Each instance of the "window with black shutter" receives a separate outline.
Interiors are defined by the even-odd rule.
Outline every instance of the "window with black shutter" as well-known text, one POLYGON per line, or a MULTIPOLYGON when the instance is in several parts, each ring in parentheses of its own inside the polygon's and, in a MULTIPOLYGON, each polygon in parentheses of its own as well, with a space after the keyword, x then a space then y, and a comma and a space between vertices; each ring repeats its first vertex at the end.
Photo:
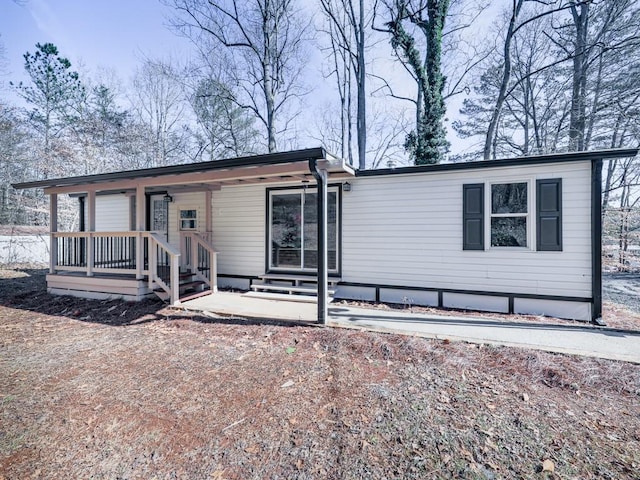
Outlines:
POLYGON ((463 250, 484 250, 484 184, 467 184, 463 185, 463 250))
POLYGON ((537 190, 536 213, 537 227, 536 229, 537 251, 562 251, 562 181, 559 179, 547 179, 537 180, 537 190))

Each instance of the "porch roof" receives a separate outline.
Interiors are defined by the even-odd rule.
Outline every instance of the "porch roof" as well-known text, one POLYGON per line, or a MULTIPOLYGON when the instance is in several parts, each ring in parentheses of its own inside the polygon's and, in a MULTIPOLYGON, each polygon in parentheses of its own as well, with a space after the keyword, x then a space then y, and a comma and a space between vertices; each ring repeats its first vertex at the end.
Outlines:
POLYGON ((140 185, 151 189, 176 185, 189 186, 193 188, 214 189, 225 185, 294 180, 312 178, 309 161, 314 161, 332 176, 353 176, 356 172, 344 160, 333 156, 320 147, 299 150, 194 163, 90 175, 67 177, 12 184, 15 189, 44 188, 46 193, 77 193, 91 191, 134 189, 140 185))

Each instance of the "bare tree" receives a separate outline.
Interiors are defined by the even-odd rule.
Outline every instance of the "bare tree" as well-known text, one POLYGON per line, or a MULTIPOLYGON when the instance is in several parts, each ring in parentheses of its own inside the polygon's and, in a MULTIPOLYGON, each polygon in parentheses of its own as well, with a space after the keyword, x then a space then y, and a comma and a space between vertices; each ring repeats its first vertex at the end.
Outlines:
POLYGON ((136 73, 133 82, 132 103, 140 121, 147 127, 149 136, 149 148, 146 153, 145 166, 161 166, 182 161, 179 154, 184 152, 185 133, 182 122, 186 113, 186 104, 182 88, 175 78, 176 73, 174 68, 168 61, 156 61, 146 60, 136 73))
POLYGON ((195 136, 199 141, 200 156, 206 155, 210 160, 256 153, 259 148, 259 135, 254 126, 255 118, 247 111, 239 107, 235 99, 236 95, 232 88, 226 81, 224 74, 220 69, 192 67, 182 75, 187 96, 190 105, 193 110, 199 129, 195 136))
POLYGON ((286 110, 303 92, 301 85, 301 74, 304 64, 302 57, 307 25, 302 22, 292 0, 167 0, 178 12, 178 16, 173 22, 174 27, 198 45, 211 45, 210 54, 216 56, 221 46, 233 52, 234 67, 232 72, 241 94, 234 98, 239 106, 252 112, 265 127, 268 151, 276 152, 278 135, 287 129, 287 124, 295 114, 284 119, 286 110))
POLYGON ((370 18, 367 18, 364 0, 320 0, 321 8, 329 23, 328 33, 330 38, 333 63, 341 105, 341 121, 343 136, 341 151, 343 157, 347 156, 353 164, 351 148, 351 91, 352 79, 354 76, 357 93, 357 106, 356 121, 358 156, 358 167, 362 170, 366 168, 367 121, 366 94, 366 64, 365 59, 366 39, 365 30, 370 26, 370 18))

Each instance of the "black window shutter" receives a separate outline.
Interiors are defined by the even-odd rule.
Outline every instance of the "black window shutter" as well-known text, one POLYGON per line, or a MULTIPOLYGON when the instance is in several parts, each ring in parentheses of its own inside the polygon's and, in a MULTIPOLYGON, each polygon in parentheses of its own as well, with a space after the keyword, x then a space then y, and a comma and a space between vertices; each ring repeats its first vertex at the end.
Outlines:
POLYGON ((537 180, 536 204, 537 208, 536 216, 537 246, 538 251, 562 251, 562 179, 544 179, 542 180, 537 180))
POLYGON ((463 250, 484 250, 484 184, 467 184, 463 185, 463 250))

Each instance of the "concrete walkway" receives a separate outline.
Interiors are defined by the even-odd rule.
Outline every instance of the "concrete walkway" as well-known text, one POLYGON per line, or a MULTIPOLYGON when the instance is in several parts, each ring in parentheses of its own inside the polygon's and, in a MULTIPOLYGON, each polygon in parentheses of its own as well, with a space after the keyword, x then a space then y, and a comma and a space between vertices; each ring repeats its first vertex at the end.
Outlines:
POLYGON ((380 310, 349 308, 331 308, 330 313, 330 325, 335 326, 398 333, 438 339, 461 340, 473 343, 492 344, 535 349, 540 350, 626 361, 640 364, 640 332, 623 331, 586 325, 574 325, 511 322, 466 316, 459 317, 418 314, 380 310))
MULTIPOLYGON (((408 313, 403 311, 358 308, 329 305, 328 325, 336 327, 353 328, 441 339, 461 340, 473 343, 493 344, 627 361, 640 364, 640 332, 634 332, 595 327, 590 325, 562 324, 547 324, 512 322, 468 316, 444 316, 408 313)), ((186 302, 182 305, 188 309, 236 317, 308 322, 315 323, 317 306, 313 303, 278 301, 247 297, 237 293, 221 292, 186 302)))

